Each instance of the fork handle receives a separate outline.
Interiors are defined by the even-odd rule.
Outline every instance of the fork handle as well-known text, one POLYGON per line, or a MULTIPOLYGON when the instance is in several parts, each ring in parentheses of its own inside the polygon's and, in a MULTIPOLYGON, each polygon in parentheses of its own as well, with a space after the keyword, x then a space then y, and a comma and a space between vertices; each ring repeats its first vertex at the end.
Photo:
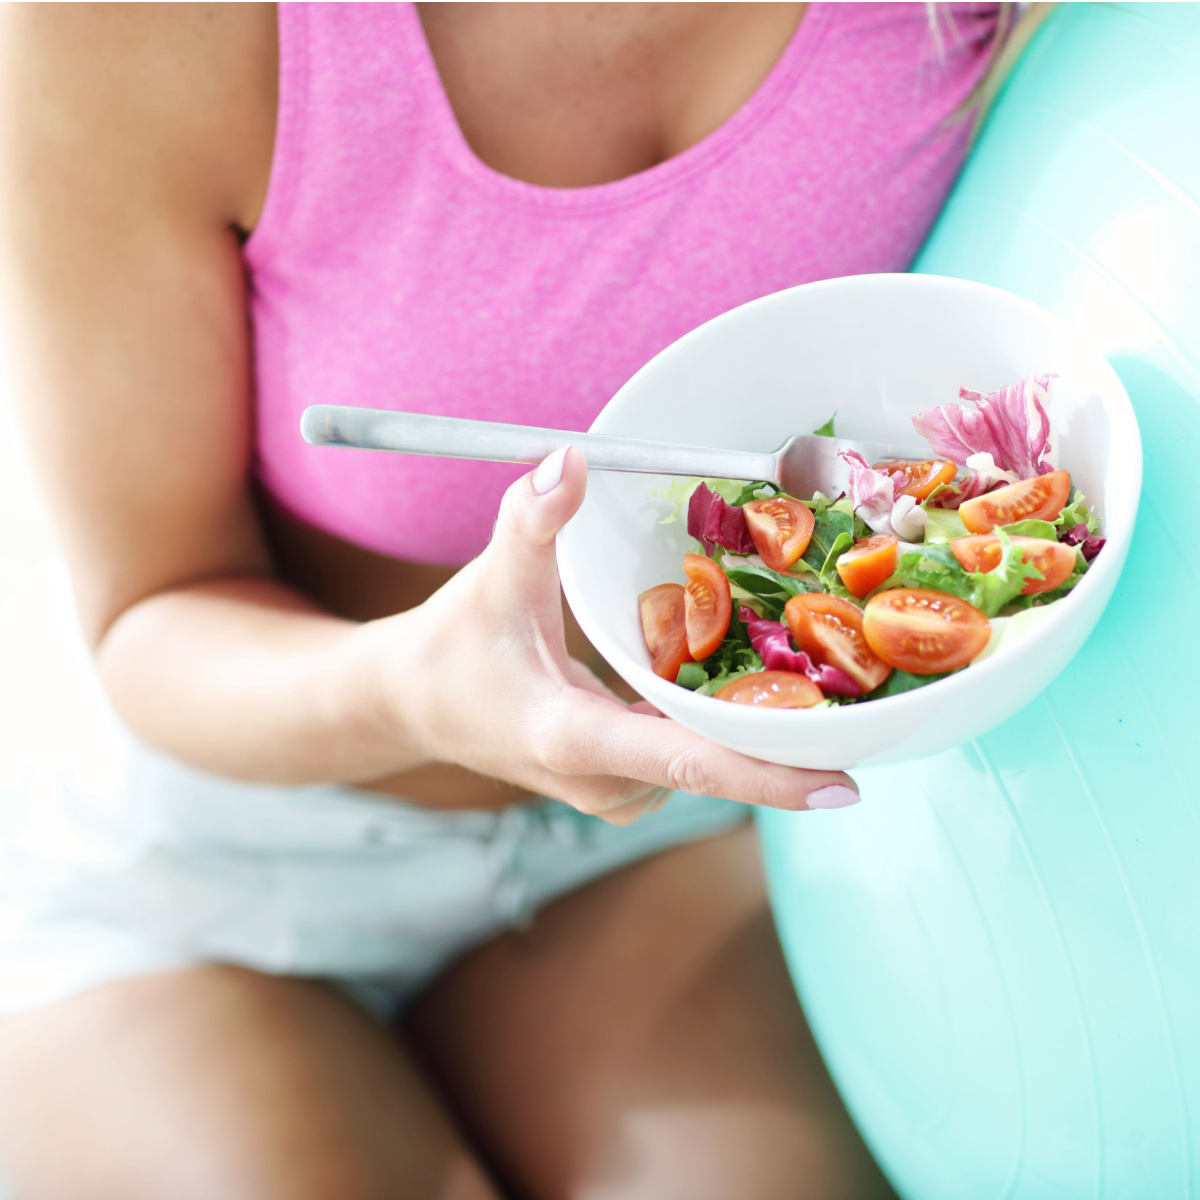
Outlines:
POLYGON ((314 445, 339 446, 423 455, 536 465, 555 449, 573 445, 584 452, 589 468, 680 476, 701 476, 776 482, 777 455, 736 451, 425 414, 319 404, 305 409, 300 426, 305 440, 314 445))

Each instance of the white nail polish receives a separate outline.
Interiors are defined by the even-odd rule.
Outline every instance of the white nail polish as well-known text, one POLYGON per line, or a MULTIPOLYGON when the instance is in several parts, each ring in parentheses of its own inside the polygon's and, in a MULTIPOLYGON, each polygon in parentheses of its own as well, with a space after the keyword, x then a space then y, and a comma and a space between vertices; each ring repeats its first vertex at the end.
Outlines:
POLYGON ((532 481, 534 490, 539 494, 545 495, 558 486, 561 481, 567 446, 554 451, 543 460, 535 470, 532 481))

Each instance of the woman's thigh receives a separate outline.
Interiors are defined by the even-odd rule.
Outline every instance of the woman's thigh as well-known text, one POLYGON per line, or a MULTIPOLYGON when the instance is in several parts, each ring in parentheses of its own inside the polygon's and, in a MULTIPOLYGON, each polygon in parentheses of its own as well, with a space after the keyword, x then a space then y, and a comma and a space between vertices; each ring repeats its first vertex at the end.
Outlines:
POLYGON ((692 1200, 811 1200, 892 1195, 846 1114, 817 1052, 788 978, 766 904, 758 852, 751 830, 746 829, 682 847, 592 884, 542 911, 529 931, 499 939, 463 958, 420 999, 408 1021, 413 1042, 479 1144, 522 1200, 652 1200, 683 1195, 692 1200))
POLYGON ((131 1200, 168 1196, 175 1200, 352 1200, 405 1196, 419 1200, 496 1200, 496 1194, 396 1039, 337 993, 317 983, 271 977, 232 967, 209 967, 113 983, 0 1025, 0 1157, 21 1200, 131 1200))

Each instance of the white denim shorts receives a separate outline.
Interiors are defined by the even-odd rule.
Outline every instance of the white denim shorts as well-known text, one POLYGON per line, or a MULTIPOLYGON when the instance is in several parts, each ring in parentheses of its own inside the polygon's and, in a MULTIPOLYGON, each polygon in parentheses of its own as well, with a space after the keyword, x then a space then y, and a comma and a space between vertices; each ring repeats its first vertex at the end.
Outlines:
POLYGON ((661 810, 627 827, 615 827, 549 799, 495 811, 434 811, 344 786, 275 787, 246 784, 202 773, 142 746, 124 729, 106 700, 77 627, 65 568, 52 563, 0 617, 0 1015, 30 1009, 115 979, 202 963, 236 963, 266 971, 329 979, 379 1014, 393 1012, 455 956, 499 931, 523 925, 549 900, 615 869, 674 845, 728 830, 746 818, 745 807, 722 800, 675 794, 661 810))

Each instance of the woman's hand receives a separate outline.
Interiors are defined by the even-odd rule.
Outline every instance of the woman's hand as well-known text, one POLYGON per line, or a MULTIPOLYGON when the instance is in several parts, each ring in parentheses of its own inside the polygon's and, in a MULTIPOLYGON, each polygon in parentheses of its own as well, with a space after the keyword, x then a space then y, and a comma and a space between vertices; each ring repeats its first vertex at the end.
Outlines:
POLYGON ((627 824, 657 806, 670 789, 786 809, 841 806, 858 799, 852 781, 842 773, 800 770, 761 762, 716 745, 661 715, 646 701, 627 706, 566 652, 554 542, 556 533, 577 510, 585 494, 587 469, 582 453, 575 449, 555 454, 507 490, 489 547, 418 609, 403 615, 403 643, 397 618, 384 619, 364 628, 379 667, 385 707, 404 734, 432 759, 453 762, 561 800, 613 823, 627 824))

